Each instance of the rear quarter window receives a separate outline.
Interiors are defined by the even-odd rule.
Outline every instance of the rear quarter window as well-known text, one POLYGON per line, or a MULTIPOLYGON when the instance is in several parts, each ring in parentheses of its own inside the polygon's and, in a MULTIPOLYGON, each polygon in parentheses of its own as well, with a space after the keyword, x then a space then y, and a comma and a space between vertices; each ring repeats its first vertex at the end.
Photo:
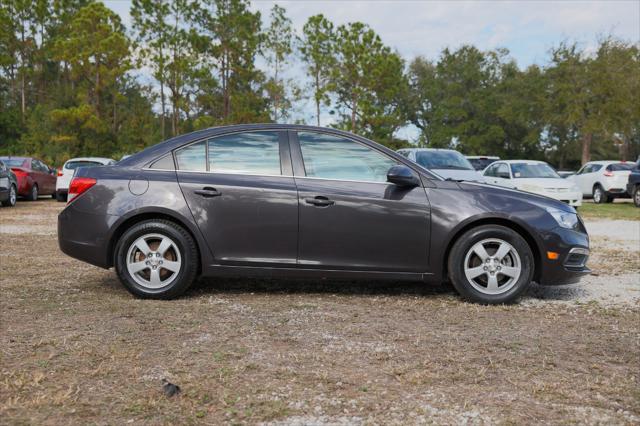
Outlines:
POLYGON ((635 164, 625 163, 619 163, 617 164, 611 164, 606 167, 606 170, 611 172, 618 171, 629 171, 633 169, 634 165, 635 164))

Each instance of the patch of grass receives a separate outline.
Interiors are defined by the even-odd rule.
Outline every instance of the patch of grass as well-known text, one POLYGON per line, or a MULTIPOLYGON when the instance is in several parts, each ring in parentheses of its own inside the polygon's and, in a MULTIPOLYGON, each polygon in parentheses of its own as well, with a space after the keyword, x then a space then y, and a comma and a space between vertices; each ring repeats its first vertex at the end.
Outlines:
POLYGON ((640 221, 640 208, 635 207, 632 203, 620 203, 598 204, 586 202, 578 210, 579 214, 584 218, 591 219, 603 219, 626 220, 636 220, 640 221))

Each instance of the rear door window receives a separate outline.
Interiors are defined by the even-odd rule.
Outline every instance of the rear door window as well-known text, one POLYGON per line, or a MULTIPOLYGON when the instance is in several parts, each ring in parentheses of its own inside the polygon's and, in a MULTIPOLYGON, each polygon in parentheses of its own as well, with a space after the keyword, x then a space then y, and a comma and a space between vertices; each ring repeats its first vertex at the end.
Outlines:
POLYGON ((281 175, 280 146, 278 132, 247 132, 221 136, 208 140, 209 171, 217 173, 250 174, 259 175, 281 175))

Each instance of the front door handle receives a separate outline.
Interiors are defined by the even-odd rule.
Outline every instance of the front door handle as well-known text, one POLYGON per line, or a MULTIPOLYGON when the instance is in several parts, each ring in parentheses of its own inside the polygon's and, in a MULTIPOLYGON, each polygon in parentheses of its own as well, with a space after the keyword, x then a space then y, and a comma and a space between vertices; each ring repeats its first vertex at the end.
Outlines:
POLYGON ((220 196, 222 195, 222 193, 214 188, 210 187, 205 187, 199 190, 195 190, 194 193, 201 196, 206 198, 210 198, 220 196))
POLYGON ((326 207, 334 204, 336 203, 332 200, 331 200, 324 196, 318 196, 314 197, 311 197, 305 198, 305 203, 310 204, 321 207, 326 207))

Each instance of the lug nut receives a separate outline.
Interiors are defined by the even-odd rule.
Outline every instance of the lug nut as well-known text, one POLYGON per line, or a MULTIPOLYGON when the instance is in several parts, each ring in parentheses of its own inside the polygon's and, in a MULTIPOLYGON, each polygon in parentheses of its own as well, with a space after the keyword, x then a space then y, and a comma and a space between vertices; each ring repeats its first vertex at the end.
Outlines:
POLYGON ((163 263, 162 259, 161 261, 160 259, 159 264, 162 265, 163 263))
POLYGON ((485 266, 484 268, 483 266, 483 270, 487 271, 485 270, 489 269, 485 266))
POLYGON ((157 267, 155 264, 153 267, 153 270, 156 270, 157 268, 157 267))
POLYGON ((156 253, 156 257, 160 257, 161 256, 160 253, 156 253))
POLYGON ((146 261, 145 263, 146 265, 150 265, 150 261, 146 261))

